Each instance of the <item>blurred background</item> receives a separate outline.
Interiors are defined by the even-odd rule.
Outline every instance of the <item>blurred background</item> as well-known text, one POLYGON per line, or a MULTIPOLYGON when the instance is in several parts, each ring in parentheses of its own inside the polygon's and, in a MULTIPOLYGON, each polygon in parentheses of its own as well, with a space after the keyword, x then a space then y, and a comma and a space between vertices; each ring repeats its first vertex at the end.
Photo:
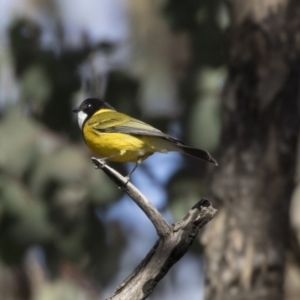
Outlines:
MULTIPOLYGON (((297 191, 292 195, 297 182, 297 143, 299 127, 298 106, 300 80, 299 3, 291 0, 238 1, 204 0, 76 0, 0 0, 0 300, 106 299, 143 258, 158 238, 152 225, 132 200, 127 197, 99 170, 95 170, 90 160, 92 154, 84 145, 76 118, 70 111, 87 97, 102 97, 118 110, 141 119, 191 145, 209 150, 220 164, 219 168, 176 154, 155 154, 142 164, 132 176, 132 181, 161 212, 170 223, 180 220, 192 206, 203 197, 209 198, 220 211, 205 232, 159 284, 149 299, 203 299, 205 278, 208 299, 282 299, 284 289, 289 300, 300 300, 299 281, 300 198, 297 191)), ((124 175, 133 165, 110 164, 124 175)))
MULTIPOLYGON (((224 5, 218 1, 188 1, 184 4, 178 1, 102 0, 55 1, 15 0, 0 0, 0 214, 0 298, 4 300, 13 299, 104 299, 125 279, 158 239, 152 225, 140 210, 100 171, 95 170, 90 160, 92 154, 84 145, 76 118, 70 111, 87 97, 102 97, 118 110, 139 118, 181 139, 190 145, 214 152, 218 145, 220 133, 220 92, 225 78, 223 34, 228 18, 224 5)), ((132 181, 164 215, 170 223, 181 219, 195 202, 207 194, 205 179, 208 169, 214 167, 177 154, 162 155, 157 154, 147 160, 133 175, 132 181)), ((203 267, 200 242, 196 242, 189 252, 157 287, 150 299, 200 299, 203 294, 203 267)), ((111 164, 125 175, 133 165, 111 164)))

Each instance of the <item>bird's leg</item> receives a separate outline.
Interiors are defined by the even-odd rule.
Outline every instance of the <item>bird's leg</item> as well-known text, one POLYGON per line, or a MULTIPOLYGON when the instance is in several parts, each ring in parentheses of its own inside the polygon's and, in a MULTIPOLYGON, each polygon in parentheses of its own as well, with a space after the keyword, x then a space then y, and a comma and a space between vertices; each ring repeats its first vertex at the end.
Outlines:
POLYGON ((125 178, 127 178, 127 180, 125 184, 126 186, 130 179, 130 177, 132 174, 143 161, 153 154, 154 153, 149 153, 139 158, 136 163, 134 167, 131 171, 125 178))
MULTIPOLYGON (((153 154, 151 153, 152 154, 147 154, 139 158, 136 163, 134 167, 127 176, 125 176, 126 181, 124 185, 126 186, 130 180, 130 178, 133 173, 142 162, 151 155, 153 154)), ((115 154, 113 155, 99 159, 102 161, 102 166, 103 168, 105 164, 108 159, 118 156, 120 154, 115 154)), ((99 164, 95 164, 95 168, 101 168, 98 161, 98 163, 99 164)), ((99 161, 96 159, 92 157, 92 161, 94 162, 94 160, 99 161)))
POLYGON ((134 167, 126 177, 125 177, 127 180, 125 184, 126 186, 130 180, 130 177, 140 164, 143 162, 144 158, 145 157, 141 157, 136 163, 134 167))
MULTIPOLYGON (((102 162, 103 166, 107 163, 105 162, 111 158, 118 156, 118 154, 115 154, 107 157, 100 158, 100 159, 102 162)), ((99 166, 95 165, 95 168, 98 169, 99 169, 99 166)), ((92 161, 97 158, 92 157, 92 161)))
POLYGON ((119 156, 119 154, 115 154, 113 155, 101 158, 103 161, 106 161, 112 158, 119 156))

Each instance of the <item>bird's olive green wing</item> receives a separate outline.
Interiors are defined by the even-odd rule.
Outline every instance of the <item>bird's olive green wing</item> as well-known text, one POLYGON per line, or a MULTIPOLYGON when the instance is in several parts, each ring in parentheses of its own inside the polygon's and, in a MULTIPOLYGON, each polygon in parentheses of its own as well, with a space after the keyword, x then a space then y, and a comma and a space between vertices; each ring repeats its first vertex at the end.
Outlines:
POLYGON ((129 116, 115 111, 109 112, 103 112, 90 118, 87 122, 95 131, 102 133, 124 133, 133 135, 137 135, 154 136, 163 138, 171 141, 177 143, 183 144, 181 141, 177 140, 155 128, 137 119, 132 118, 129 116))

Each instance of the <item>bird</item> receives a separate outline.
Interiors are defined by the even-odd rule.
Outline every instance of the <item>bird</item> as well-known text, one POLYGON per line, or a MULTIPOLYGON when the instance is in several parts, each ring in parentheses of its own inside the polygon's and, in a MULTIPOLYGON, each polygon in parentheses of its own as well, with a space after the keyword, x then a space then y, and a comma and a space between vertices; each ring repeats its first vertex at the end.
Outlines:
POLYGON ((177 139, 142 121, 125 114, 117 111, 109 104, 102 99, 94 98, 88 98, 83 101, 78 108, 71 110, 77 114, 78 125, 82 133, 83 140, 91 151, 98 155, 103 161, 120 162, 135 162, 135 166, 127 176, 128 182, 132 174, 143 161, 156 152, 165 153, 172 151, 183 153, 188 155, 211 163, 217 166, 216 160, 206 151, 201 149, 190 147, 177 139))

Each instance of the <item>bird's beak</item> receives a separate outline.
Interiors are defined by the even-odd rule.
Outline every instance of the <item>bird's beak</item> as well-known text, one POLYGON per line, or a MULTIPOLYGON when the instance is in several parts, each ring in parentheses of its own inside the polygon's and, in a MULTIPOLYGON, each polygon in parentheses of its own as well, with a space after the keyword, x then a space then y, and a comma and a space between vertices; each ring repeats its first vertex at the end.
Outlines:
POLYGON ((78 108, 74 108, 72 111, 72 112, 77 113, 80 111, 78 108))

